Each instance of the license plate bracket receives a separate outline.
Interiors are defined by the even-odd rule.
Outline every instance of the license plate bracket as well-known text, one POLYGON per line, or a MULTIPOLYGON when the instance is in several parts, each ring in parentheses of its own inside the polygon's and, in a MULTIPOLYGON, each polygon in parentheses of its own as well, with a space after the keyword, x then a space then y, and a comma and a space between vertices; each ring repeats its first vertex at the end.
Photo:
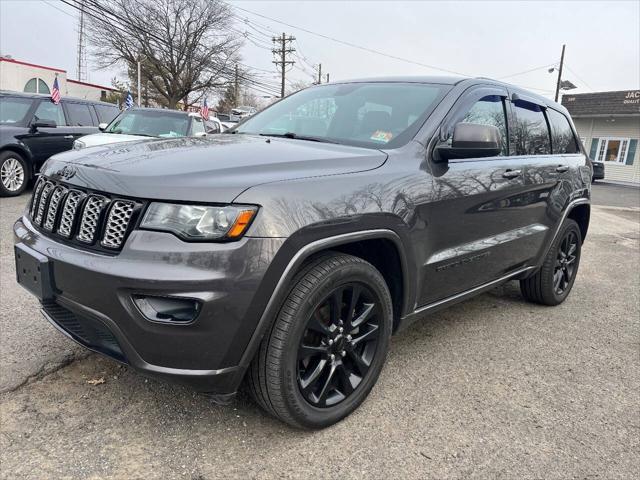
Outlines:
POLYGON ((21 243, 14 246, 14 250, 16 269, 16 276, 17 282, 41 301, 51 300, 54 296, 52 265, 48 258, 21 243))

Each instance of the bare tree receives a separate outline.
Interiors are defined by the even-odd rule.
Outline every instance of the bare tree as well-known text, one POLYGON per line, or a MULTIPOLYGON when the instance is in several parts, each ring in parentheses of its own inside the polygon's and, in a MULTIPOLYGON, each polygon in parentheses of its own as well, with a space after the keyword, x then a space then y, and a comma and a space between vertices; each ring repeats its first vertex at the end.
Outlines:
POLYGON ((118 65, 126 67, 130 73, 135 71, 137 62, 141 61, 142 79, 148 90, 149 97, 165 107, 174 108, 181 102, 185 108, 201 99, 206 92, 220 89, 231 83, 234 76, 233 64, 238 58, 238 51, 242 44, 240 37, 232 32, 233 16, 228 5, 218 0, 87 0, 94 12, 102 8, 103 15, 91 15, 88 22, 88 37, 93 47, 98 66, 104 68, 118 65))

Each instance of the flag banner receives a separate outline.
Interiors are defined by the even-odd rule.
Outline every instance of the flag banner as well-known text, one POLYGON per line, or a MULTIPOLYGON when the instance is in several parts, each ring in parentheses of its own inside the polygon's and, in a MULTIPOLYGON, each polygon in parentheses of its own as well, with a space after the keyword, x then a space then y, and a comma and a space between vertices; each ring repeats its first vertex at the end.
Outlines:
POLYGON ((54 104, 59 104, 61 97, 57 76, 54 80, 53 86, 51 94, 51 99, 54 104))
POLYGON ((200 113, 202 117, 205 121, 209 120, 209 109, 207 101, 207 100, 205 97, 204 102, 201 108, 200 113))
POLYGON ((125 110, 128 109, 129 109, 134 106, 134 101, 130 91, 128 91, 127 94, 125 101, 125 110))

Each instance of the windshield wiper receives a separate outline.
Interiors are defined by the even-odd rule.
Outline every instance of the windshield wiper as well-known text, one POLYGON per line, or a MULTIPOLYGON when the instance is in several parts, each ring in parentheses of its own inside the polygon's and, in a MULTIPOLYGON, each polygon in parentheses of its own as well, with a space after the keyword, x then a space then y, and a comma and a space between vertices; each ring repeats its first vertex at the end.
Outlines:
POLYGON ((293 132, 287 132, 280 134, 271 134, 261 133, 258 135, 263 136, 281 138, 285 138, 311 141, 325 143, 335 144, 339 143, 322 137, 317 137, 304 135, 300 135, 293 132))

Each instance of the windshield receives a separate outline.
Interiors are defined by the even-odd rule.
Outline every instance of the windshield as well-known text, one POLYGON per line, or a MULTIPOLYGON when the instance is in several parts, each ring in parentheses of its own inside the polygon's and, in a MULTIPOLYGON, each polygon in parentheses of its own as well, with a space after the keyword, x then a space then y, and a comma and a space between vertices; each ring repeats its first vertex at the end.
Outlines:
POLYGON ((0 123, 7 124, 18 124, 23 121, 32 103, 32 99, 24 98, 10 97, 2 96, 0 99, 0 123))
POLYGON ((185 114, 176 114, 169 111, 138 111, 135 110, 131 111, 124 111, 104 130, 107 133, 137 135, 159 137, 183 137, 188 135, 189 121, 189 117, 185 114))
POLYGON ((288 97, 246 120, 230 133, 245 133, 315 140, 374 148, 395 148, 408 142, 414 135, 448 89, 445 85, 413 83, 373 83, 350 83, 315 87, 304 90, 288 97))

